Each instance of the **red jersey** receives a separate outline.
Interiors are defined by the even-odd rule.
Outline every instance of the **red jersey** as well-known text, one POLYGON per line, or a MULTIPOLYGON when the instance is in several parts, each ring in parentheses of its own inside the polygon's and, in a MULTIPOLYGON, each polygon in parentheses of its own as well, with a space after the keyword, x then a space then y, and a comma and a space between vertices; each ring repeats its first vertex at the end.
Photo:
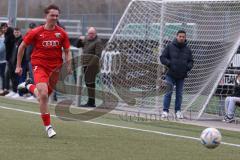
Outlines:
POLYGON ((28 32, 25 36, 23 40, 27 45, 32 44, 34 47, 31 57, 31 61, 32 65, 40 65, 44 67, 46 67, 50 69, 53 69, 62 65, 62 48, 66 49, 70 48, 70 44, 68 36, 66 32, 60 27, 56 25, 54 29, 55 30, 47 30, 42 26, 37 27, 28 32))

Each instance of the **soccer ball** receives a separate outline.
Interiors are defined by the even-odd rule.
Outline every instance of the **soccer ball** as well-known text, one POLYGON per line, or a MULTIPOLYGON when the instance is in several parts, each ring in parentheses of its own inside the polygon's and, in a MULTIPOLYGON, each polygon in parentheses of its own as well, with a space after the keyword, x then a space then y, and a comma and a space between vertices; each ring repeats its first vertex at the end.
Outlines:
POLYGON ((213 149, 217 147, 221 142, 222 137, 220 131, 215 128, 206 128, 206 129, 202 131, 201 136, 200 135, 201 142, 206 148, 213 149))

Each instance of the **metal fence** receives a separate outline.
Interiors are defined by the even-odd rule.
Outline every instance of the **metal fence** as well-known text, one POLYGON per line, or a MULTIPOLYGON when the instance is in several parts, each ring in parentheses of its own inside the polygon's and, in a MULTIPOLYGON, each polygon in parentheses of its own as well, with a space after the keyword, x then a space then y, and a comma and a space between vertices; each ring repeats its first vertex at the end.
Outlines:
MULTIPOLYGON (((105 18, 101 15, 89 14, 85 14, 83 15, 79 15, 79 19, 60 19, 61 26, 62 25, 63 25, 71 38, 75 38, 80 36, 81 35, 85 35, 88 27, 94 26, 97 30, 99 36, 103 38, 109 38, 112 33, 114 30, 121 16, 122 15, 111 15, 111 17, 109 21, 108 18, 104 19, 105 18)), ((32 18, 26 17, 28 18, 21 17, 17 17, 16 20, 16 25, 24 31, 28 28, 28 24, 32 22, 33 22, 39 25, 45 22, 45 19, 41 18, 32 18)), ((1 19, 5 21, 8 19, 5 17, 0 17, 0 21, 1 19)))
POLYGON ((35 22, 39 24, 44 23, 44 19, 43 9, 48 5, 52 3, 56 4, 60 7, 61 11, 60 22, 65 26, 67 31, 71 37, 75 37, 81 35, 85 35, 86 31, 89 26, 93 26, 97 28, 99 35, 103 37, 109 37, 111 33, 112 33, 128 3, 131 0, 121 0, 121 3, 117 0, 90 0, 92 1, 86 0, 70 1, 66 2, 65 0, 7 0, 1 0, 0 13, 0 22, 7 19, 13 27, 17 26, 25 30, 30 22, 35 22))

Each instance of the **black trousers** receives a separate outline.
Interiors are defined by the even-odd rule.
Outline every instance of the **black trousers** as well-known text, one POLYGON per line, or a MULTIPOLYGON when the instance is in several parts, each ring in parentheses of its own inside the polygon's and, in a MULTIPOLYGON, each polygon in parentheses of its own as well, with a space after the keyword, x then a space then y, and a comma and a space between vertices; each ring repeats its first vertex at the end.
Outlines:
POLYGON ((5 77, 5 73, 6 63, 0 63, 0 76, 2 80, 2 87, 1 85, 2 88, 0 89, 4 89, 2 90, 6 89, 5 85, 6 87, 5 80, 6 80, 5 77))
POLYGON ((83 68, 84 70, 85 83, 87 87, 88 95, 88 104, 95 104, 95 83, 96 77, 99 71, 99 66, 97 65, 93 65, 89 66, 86 66, 83 68))
POLYGON ((15 65, 10 62, 7 62, 7 67, 5 75, 5 85, 4 89, 5 89, 9 90, 10 88, 10 80, 12 84, 12 90, 15 92, 17 92, 18 81, 18 77, 16 73, 15 72, 15 67, 16 69, 15 65))

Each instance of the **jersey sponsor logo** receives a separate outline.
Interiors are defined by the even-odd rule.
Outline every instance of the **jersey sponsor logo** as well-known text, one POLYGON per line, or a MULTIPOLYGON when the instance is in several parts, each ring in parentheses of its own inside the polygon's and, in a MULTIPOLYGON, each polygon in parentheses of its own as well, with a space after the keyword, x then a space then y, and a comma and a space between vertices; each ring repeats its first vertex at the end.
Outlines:
POLYGON ((42 44, 44 47, 55 47, 60 46, 60 42, 56 40, 46 40, 48 41, 43 41, 42 44))
POLYGON ((56 38, 60 38, 61 37, 61 33, 55 33, 56 38))

